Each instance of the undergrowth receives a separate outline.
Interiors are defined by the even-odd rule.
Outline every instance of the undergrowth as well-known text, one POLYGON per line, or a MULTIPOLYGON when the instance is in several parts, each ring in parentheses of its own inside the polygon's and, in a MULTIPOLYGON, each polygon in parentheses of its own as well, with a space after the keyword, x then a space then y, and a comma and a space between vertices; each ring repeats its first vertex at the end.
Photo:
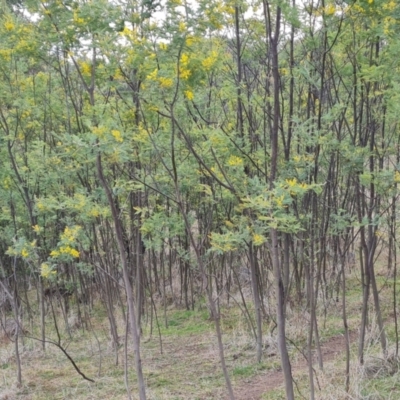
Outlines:
MULTIPOLYGON (((54 345, 47 343, 45 353, 41 349, 41 342, 36 340, 40 335, 37 315, 33 319, 25 336, 20 343, 23 383, 21 387, 16 386, 16 362, 13 343, 3 337, 0 349, 0 400, 24 399, 29 400, 82 399, 127 399, 124 378, 124 348, 125 326, 121 313, 116 309, 120 346, 117 350, 113 349, 110 339, 107 314, 99 301, 89 313, 88 331, 83 326, 73 329, 70 337, 65 327, 60 309, 55 309, 62 345, 83 373, 96 382, 92 383, 82 379, 66 356, 54 345)), ((219 357, 213 322, 207 309, 203 306, 190 310, 170 308, 164 313, 159 310, 157 320, 144 319, 142 335, 142 361, 149 400, 227 399, 225 385, 219 363, 219 357)), ((224 303, 221 307, 221 323, 226 354, 226 360, 235 391, 245 393, 246 385, 259 385, 259 395, 264 399, 285 399, 283 381, 270 387, 270 379, 279 375, 280 366, 274 319, 264 318, 263 336, 263 360, 259 365, 255 358, 255 341, 251 326, 255 320, 249 321, 238 305, 224 303)), ((361 368, 357 360, 357 337, 351 344, 351 364, 349 393, 345 392, 344 374, 345 366, 344 348, 333 358, 325 362, 323 371, 319 370, 318 363, 314 361, 315 377, 315 393, 317 399, 395 399, 400 387, 400 375, 397 358, 392 358, 392 369, 387 368, 380 352, 373 309, 371 304, 369 331, 367 339, 366 360, 373 365, 374 361, 379 360, 376 375, 371 375, 366 368, 367 363, 361 368)), ((288 344, 293 368, 297 397, 309 398, 309 379, 305 360, 309 315, 305 306, 300 304, 296 307, 288 308, 287 319, 288 344)), ((322 345, 344 334, 341 301, 332 300, 328 303, 319 300, 318 315, 320 339, 322 345)), ((357 289, 356 276, 348 279, 347 307, 349 330, 356 333, 360 320, 361 293, 357 289)), ((137 399, 132 345, 129 337, 127 344, 128 350, 127 366, 129 386, 133 399, 137 399)), ((390 314, 390 301, 382 303, 384 315, 390 320, 386 323, 391 355, 396 351, 393 345, 396 337, 390 314)), ((47 338, 58 341, 52 316, 48 313, 46 322, 47 338)), ((390 286, 383 284, 380 295, 384 300, 390 300, 390 286)), ((249 312, 253 315, 251 306, 249 312)))

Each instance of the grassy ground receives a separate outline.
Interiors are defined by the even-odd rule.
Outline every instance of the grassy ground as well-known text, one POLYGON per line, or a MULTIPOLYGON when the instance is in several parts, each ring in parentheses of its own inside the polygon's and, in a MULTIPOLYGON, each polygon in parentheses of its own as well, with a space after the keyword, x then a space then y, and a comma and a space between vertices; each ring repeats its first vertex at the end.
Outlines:
MULTIPOLYGON (((16 387, 16 366, 13 343, 3 340, 0 347, 0 400, 24 399, 41 400, 70 399, 127 399, 124 378, 124 358, 123 345, 118 351, 118 366, 116 362, 116 353, 110 343, 107 319, 101 304, 97 304, 91 315, 92 331, 76 328, 69 339, 58 313, 63 345, 84 374, 93 379, 94 383, 82 379, 62 352, 55 346, 48 344, 45 352, 41 351, 41 343, 26 336, 21 344, 21 351, 23 383, 21 388, 16 387)), ((154 321, 151 336, 149 321, 145 321, 142 343, 142 359, 149 400, 227 399, 226 392, 219 361, 213 322, 209 318, 208 310, 204 305, 195 310, 169 309, 167 313, 168 329, 160 319, 159 331, 154 321)), ((357 332, 360 321, 361 296, 357 277, 349 277, 347 293, 349 327, 353 334, 350 386, 350 394, 346 395, 344 388, 345 357, 343 348, 333 355, 327 351, 323 372, 314 362, 316 399, 397 399, 400 383, 397 359, 383 360, 379 349, 378 334, 372 309, 370 313, 370 328, 367 339, 367 353, 365 366, 361 369, 357 362, 357 332)), ((222 323, 227 364, 238 400, 251 398, 276 400, 285 398, 282 384, 276 340, 272 321, 265 321, 264 332, 264 351, 262 364, 256 363, 254 340, 239 307, 225 305, 222 309, 222 323)), ((297 398, 309 398, 309 383, 307 365, 302 354, 306 349, 309 315, 304 309, 289 308, 287 324, 290 352, 296 384, 297 398)), ((341 346, 335 340, 343 335, 342 304, 333 300, 327 305, 327 313, 324 313, 321 299, 319 312, 319 327, 321 342, 328 350, 330 345, 341 346)), ((379 282, 381 288, 380 292, 390 346, 389 353, 393 354, 395 337, 391 299, 390 285, 382 278, 379 282)), ((136 382, 132 346, 128 339, 128 380, 133 399, 137 398, 136 382)), ((47 321, 48 337, 57 340, 50 315, 47 321)), ((28 336, 39 336, 38 327, 33 324, 28 330, 28 336)), ((118 317, 121 342, 125 339, 122 318, 118 317)))

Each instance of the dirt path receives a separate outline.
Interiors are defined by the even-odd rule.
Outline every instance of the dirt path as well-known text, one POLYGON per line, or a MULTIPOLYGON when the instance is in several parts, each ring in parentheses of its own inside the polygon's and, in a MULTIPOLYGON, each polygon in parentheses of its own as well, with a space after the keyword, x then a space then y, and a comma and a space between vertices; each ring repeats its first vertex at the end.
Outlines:
MULTIPOLYGON (((262 395, 274 389, 276 389, 284 385, 284 379, 282 371, 279 370, 270 372, 251 378, 246 379, 239 382, 234 386, 234 391, 236 400, 261 400, 262 395)), ((334 360, 337 356, 345 351, 346 342, 345 337, 343 335, 330 338, 328 341, 322 344, 321 349, 324 363, 334 360)), ((301 360, 292 365, 292 372, 294 376, 302 372, 307 372, 308 366, 307 361, 303 358, 301 360)), ((357 332, 350 332, 350 344, 354 342, 358 337, 357 332)), ((317 363, 315 360, 314 364, 317 369, 317 363)))

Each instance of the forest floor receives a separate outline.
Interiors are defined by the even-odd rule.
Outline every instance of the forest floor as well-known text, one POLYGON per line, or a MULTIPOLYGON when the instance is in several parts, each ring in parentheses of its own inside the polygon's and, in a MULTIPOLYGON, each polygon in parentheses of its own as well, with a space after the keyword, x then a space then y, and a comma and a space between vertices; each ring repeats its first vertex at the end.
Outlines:
MULTIPOLYGON (((258 375, 251 379, 247 379, 241 382, 238 382, 235 388, 235 392, 236 400, 259 400, 266 396, 278 388, 283 387, 284 383, 284 377, 281 370, 278 370, 258 375)), ((344 354, 346 347, 346 339, 345 335, 340 335, 329 338, 321 347, 321 353, 324 366, 325 365, 335 360, 336 357, 340 357, 344 354)), ((301 375, 308 374, 308 363, 306 357, 291 365, 294 379, 301 375)), ((349 332, 350 345, 354 343, 358 336, 356 332, 349 332)), ((314 368, 317 368, 318 363, 316 355, 314 350, 313 358, 314 368)))
MULTIPOLYGON (((45 353, 41 349, 41 343, 30 338, 38 335, 38 327, 34 324, 25 327, 28 332, 21 345, 22 378, 23 382, 19 389, 16 385, 16 363, 13 343, 4 339, 0 345, 0 400, 113 399, 127 399, 124 375, 124 345, 115 352, 110 344, 107 315, 99 303, 90 313, 90 330, 76 328, 70 338, 63 327, 61 313, 58 314, 62 344, 84 374, 94 380, 94 383, 84 380, 74 369, 71 363, 56 346, 48 344, 45 353), (115 359, 118 352, 118 365, 115 359)), ((228 399, 220 366, 213 321, 209 319, 207 307, 203 304, 190 311, 170 305, 166 311, 168 326, 166 328, 162 309, 158 311, 159 329, 154 321, 150 329, 150 321, 144 321, 142 345, 142 361, 149 400, 187 400, 228 399)), ((372 305, 369 317, 369 328, 366 339, 366 365, 361 368, 357 361, 357 352, 361 299, 358 280, 349 281, 346 294, 351 347, 350 382, 349 394, 345 393, 345 341, 342 317, 342 304, 333 300, 321 304, 318 310, 319 331, 324 368, 320 370, 316 356, 313 362, 316 399, 396 399, 400 389, 400 375, 397 358, 394 366, 388 368, 388 359, 381 356, 377 330, 372 305)), ((261 363, 256 362, 254 340, 241 310, 232 303, 221 306, 222 314, 221 319, 226 360, 235 393, 236 400, 272 400, 285 399, 283 376, 281 372, 273 321, 265 321, 263 343, 263 359, 261 363)), ((296 398, 309 398, 308 366, 305 355, 309 316, 305 308, 289 308, 287 322, 288 344, 295 383, 296 398)), ((379 279, 383 312, 387 322, 386 331, 389 342, 389 355, 393 354, 395 341, 390 282, 385 276, 379 279)), ((128 341, 128 383, 133 399, 137 399, 137 392, 132 347, 128 341)), ((54 340, 56 336, 50 314, 47 321, 48 336, 54 340)), ((123 343, 125 330, 119 316, 119 333, 123 343)))

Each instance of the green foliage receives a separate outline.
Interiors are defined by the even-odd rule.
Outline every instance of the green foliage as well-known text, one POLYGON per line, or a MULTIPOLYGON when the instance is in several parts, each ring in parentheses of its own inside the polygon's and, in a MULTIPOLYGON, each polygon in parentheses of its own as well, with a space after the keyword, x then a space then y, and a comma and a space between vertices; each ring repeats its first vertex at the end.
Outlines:
MULTIPOLYGON (((199 285, 197 259, 209 268, 217 257, 234 257, 246 264, 249 247, 257 251, 263 273, 268 269, 271 229, 277 230, 280 252, 286 237, 290 243, 290 265, 325 265, 324 251, 318 247, 331 242, 342 244, 353 229, 353 243, 359 231, 396 233, 397 213, 394 204, 400 183, 398 118, 400 99, 399 31, 400 6, 393 0, 367 0, 352 2, 325 1, 325 5, 295 5, 289 0, 266 2, 274 7, 266 22, 262 3, 199 0, 194 8, 179 0, 130 2, 112 1, 11 1, 1 9, 0 26, 0 261, 9 269, 13 261, 37 278, 59 280, 58 274, 92 278, 100 267, 117 276, 120 260, 116 248, 115 219, 121 221, 123 242, 130 268, 149 261, 149 285, 157 280, 157 294, 179 267, 181 286, 199 285), (282 12, 279 41, 278 68, 272 68, 273 19, 282 12), (276 155, 277 175, 271 183, 271 166, 276 155), (111 192, 104 192, 103 178, 111 192), (100 160, 104 177, 98 174, 100 160), (272 137, 277 123, 278 138, 272 137)), ((162 328, 163 334, 176 334, 209 330, 205 314, 185 312, 171 314, 168 329, 162 328)), ((222 276, 226 273, 218 264, 209 276, 222 276)), ((237 370, 235 374, 245 376, 250 370, 237 370)), ((305 282, 297 282, 300 292, 305 282)))

